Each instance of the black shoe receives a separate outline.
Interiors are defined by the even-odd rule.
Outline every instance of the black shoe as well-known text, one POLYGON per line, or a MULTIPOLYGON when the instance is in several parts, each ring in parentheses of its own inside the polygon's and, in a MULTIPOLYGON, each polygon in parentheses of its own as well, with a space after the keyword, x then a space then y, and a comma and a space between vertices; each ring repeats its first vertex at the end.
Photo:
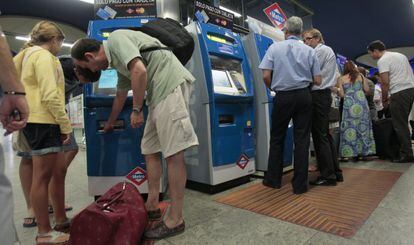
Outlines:
POLYGON ((395 163, 407 163, 414 162, 414 158, 412 157, 400 157, 402 158, 395 159, 391 162, 395 163))
POLYGON ((262 184, 265 186, 276 189, 280 189, 281 187, 281 185, 277 185, 269 183, 266 179, 263 179, 262 184))
POLYGON ((307 192, 307 190, 293 190, 293 193, 297 195, 299 195, 307 192))
POLYGON ((318 177, 318 179, 314 181, 309 182, 310 185, 321 186, 335 186, 337 185, 337 181, 332 179, 327 179, 320 177, 318 177))
POLYGON ((341 173, 337 173, 335 174, 336 176, 336 181, 339 182, 343 182, 344 181, 343 176, 343 174, 341 173))

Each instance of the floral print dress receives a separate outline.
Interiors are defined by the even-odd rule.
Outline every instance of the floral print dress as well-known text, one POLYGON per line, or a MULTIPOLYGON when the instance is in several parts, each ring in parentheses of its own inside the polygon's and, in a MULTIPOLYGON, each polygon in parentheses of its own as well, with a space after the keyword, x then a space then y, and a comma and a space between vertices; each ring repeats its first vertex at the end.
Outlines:
POLYGON ((375 154, 376 150, 372 127, 372 122, 370 117, 370 113, 367 101, 363 89, 362 80, 358 79, 353 83, 343 83, 344 95, 345 93, 343 105, 342 120, 340 127, 340 155, 343 157, 351 157, 366 156, 375 154))

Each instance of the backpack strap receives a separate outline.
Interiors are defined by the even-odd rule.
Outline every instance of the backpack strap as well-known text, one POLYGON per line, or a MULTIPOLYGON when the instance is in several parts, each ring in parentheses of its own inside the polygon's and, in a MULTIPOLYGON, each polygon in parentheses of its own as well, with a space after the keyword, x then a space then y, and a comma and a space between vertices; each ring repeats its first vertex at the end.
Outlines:
MULTIPOLYGON (((172 49, 168 47, 149 47, 151 48, 147 48, 139 51, 141 52, 139 53, 145 53, 154 51, 159 50, 168 50, 172 51, 172 49)), ((145 66, 148 65, 148 61, 143 58, 145 65, 145 66)))
POLYGON ((145 49, 141 50, 140 49, 140 53, 152 52, 152 51, 159 50, 168 50, 172 51, 172 49, 168 47, 152 47, 148 48, 145 49))

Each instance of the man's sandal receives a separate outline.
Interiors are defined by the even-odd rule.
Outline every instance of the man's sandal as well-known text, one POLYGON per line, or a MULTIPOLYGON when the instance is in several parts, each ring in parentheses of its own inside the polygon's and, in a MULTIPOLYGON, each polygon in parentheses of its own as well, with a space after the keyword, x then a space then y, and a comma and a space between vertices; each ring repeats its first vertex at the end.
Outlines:
POLYGON ((67 219, 65 222, 61 223, 56 223, 53 229, 56 231, 67 233, 71 232, 70 231, 71 225, 71 220, 72 219, 68 218, 67 219))
POLYGON ((53 230, 50 231, 50 232, 43 234, 38 234, 36 237, 35 242, 36 240, 36 245, 68 245, 69 243, 70 238, 69 234, 64 233, 53 230))

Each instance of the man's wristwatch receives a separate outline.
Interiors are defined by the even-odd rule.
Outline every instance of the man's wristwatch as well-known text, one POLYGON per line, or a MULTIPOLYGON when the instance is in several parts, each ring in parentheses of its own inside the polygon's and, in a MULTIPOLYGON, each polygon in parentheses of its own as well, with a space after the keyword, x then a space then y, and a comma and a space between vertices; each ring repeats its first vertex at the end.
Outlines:
POLYGON ((138 114, 138 113, 142 112, 143 108, 143 106, 139 107, 133 107, 132 111, 138 114))

